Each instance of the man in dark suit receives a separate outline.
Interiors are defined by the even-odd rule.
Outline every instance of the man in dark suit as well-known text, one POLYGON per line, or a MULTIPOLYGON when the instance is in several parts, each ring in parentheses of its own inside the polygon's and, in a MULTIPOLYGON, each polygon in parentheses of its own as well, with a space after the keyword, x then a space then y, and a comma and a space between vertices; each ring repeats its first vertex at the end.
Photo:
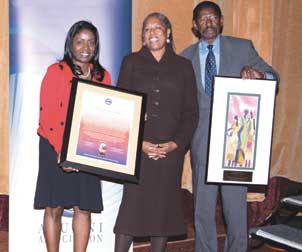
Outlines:
POLYGON ((205 179, 208 148, 208 142, 212 89, 213 75, 240 77, 248 79, 279 79, 277 72, 260 57, 254 48, 252 42, 248 40, 221 35, 223 26, 223 18, 220 7, 215 3, 208 1, 203 1, 196 6, 193 11, 193 32, 200 39, 197 43, 190 46, 183 51, 181 55, 191 60, 193 65, 197 81, 199 108, 199 123, 194 135, 192 143, 191 155, 193 175, 193 186, 195 213, 195 252, 217 252, 217 239, 215 217, 216 202, 218 190, 221 192, 223 212, 227 226, 227 237, 225 247, 225 251, 232 252, 243 252, 247 250, 247 205, 246 201, 247 189, 245 186, 237 185, 222 185, 206 184, 205 179))

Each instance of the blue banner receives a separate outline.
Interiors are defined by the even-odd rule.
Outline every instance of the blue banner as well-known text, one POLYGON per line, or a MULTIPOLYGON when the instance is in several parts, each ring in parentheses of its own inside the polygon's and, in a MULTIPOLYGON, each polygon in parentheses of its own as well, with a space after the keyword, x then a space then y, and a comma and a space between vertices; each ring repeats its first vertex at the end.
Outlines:
MULTIPOLYGON (((9 247, 11 252, 28 251, 46 251, 45 241, 42 229, 43 210, 33 210, 33 202, 38 170, 38 137, 36 131, 38 126, 39 108, 39 95, 41 82, 48 66, 63 58, 65 38, 70 27, 76 22, 80 20, 90 21, 98 28, 100 36, 100 62, 111 74, 113 84, 115 85, 117 78, 122 58, 131 51, 131 0, 67 0, 63 1, 59 0, 46 1, 36 0, 10 0, 10 118, 10 217, 9 247)), ((88 251, 113 251, 114 238, 113 227, 120 202, 122 190, 122 186, 102 181, 104 206, 105 210, 100 214, 93 215, 88 251)), ((60 251, 72 251, 73 238, 72 233, 72 211, 65 211, 62 221, 61 243, 60 251)))

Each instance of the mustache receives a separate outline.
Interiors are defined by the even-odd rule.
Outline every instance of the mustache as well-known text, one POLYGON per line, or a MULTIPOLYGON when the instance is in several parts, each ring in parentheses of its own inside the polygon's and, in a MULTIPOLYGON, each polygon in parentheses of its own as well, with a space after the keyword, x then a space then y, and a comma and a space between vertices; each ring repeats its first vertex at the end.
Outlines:
POLYGON ((206 31, 211 30, 212 31, 216 31, 218 29, 214 27, 209 27, 204 30, 206 31))

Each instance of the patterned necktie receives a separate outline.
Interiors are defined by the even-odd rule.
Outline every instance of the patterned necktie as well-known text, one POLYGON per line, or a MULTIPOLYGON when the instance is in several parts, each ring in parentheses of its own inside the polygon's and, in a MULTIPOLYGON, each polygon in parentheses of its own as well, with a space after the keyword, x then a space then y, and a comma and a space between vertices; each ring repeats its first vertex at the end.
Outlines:
POLYGON ((207 95, 212 96, 212 89, 214 76, 215 76, 217 72, 216 67, 216 62, 215 57, 213 51, 213 45, 208 45, 207 47, 209 51, 206 59, 205 70, 205 91, 207 95))

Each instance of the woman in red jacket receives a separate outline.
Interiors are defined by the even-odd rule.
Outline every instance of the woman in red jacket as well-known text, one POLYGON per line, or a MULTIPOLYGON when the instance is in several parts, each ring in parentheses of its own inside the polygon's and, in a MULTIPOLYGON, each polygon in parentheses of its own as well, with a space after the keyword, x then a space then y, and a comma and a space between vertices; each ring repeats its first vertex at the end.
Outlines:
POLYGON ((48 251, 59 251, 59 247, 61 227, 61 219, 64 208, 73 208, 73 213, 74 251, 86 251, 90 232, 91 212, 101 212, 103 208, 102 203, 101 187, 99 177, 79 171, 69 167, 59 167, 57 163, 61 151, 70 93, 71 87, 71 81, 73 77, 91 80, 106 84, 111 84, 110 74, 99 64, 99 37, 98 32, 95 26, 89 22, 85 21, 79 21, 70 28, 65 43, 64 58, 59 62, 49 66, 42 82, 40 96, 40 113, 38 133, 40 137, 39 154, 39 171, 35 196, 34 205, 35 209, 45 209, 43 227, 44 234, 48 251))

